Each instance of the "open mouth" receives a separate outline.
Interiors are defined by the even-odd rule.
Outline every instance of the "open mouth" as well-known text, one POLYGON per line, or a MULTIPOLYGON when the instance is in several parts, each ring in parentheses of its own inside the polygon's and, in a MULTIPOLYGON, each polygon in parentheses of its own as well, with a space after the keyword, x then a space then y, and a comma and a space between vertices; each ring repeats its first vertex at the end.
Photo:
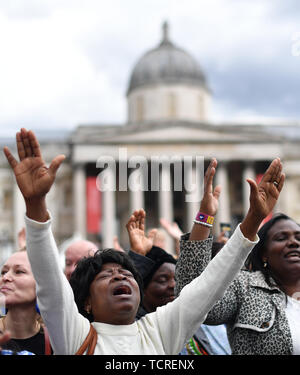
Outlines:
POLYGON ((294 250, 289 252, 284 256, 287 258, 292 259, 296 259, 300 260, 300 251, 296 250, 294 250))
POLYGON ((132 294, 131 289, 129 286, 125 285, 118 285, 120 286, 116 286, 113 291, 113 295, 115 296, 120 295, 130 295, 132 294))
POLYGON ((166 296, 166 299, 170 300, 174 300, 175 299, 175 295, 173 294, 171 295, 166 296))

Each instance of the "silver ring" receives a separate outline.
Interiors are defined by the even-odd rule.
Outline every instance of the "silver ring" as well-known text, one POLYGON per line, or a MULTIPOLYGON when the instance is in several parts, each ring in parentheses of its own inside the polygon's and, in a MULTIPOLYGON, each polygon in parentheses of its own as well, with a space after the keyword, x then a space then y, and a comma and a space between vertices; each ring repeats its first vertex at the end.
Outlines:
POLYGON ((279 185, 277 181, 274 181, 273 183, 277 188, 278 186, 279 185))

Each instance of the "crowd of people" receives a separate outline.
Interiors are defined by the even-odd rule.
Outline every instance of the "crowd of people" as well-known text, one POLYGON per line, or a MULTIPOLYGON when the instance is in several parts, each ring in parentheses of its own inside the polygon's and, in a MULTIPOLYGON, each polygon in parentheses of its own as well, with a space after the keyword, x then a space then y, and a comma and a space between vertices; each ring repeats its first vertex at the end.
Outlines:
POLYGON ((47 168, 38 141, 34 133, 23 128, 16 135, 18 160, 6 146, 3 151, 12 169, 26 206, 25 225, 18 251, 14 252, 1 267, 0 291, 5 297, 5 313, 0 319, 0 344, 2 354, 52 355, 99 354, 115 355, 126 354, 178 355, 215 355, 246 354, 257 355, 300 354, 300 226, 285 214, 274 215, 268 222, 263 223, 273 210, 284 184, 285 177, 280 159, 275 157, 258 184, 253 179, 247 179, 250 189, 248 213, 229 238, 222 233, 215 241, 212 235, 213 222, 218 209, 221 187, 213 184, 218 160, 212 159, 205 173, 203 195, 190 233, 184 234, 176 223, 170 223, 161 217, 160 224, 174 240, 175 257, 166 251, 158 228, 146 231, 146 212, 142 208, 133 212, 126 225, 130 248, 125 250, 116 238, 112 249, 98 249, 94 243, 84 240, 73 242, 65 252, 65 267, 61 267, 58 250, 51 228, 52 219, 46 203, 46 197, 55 182, 56 174, 65 157, 59 154, 47 168))

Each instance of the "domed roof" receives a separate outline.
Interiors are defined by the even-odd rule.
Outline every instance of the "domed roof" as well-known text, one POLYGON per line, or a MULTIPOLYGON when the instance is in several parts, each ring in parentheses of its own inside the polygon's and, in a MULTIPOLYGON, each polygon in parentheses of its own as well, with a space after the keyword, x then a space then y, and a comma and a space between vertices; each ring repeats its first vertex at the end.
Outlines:
POLYGON ((133 89, 143 86, 153 84, 174 84, 181 83, 199 86, 207 88, 205 77, 197 61, 192 56, 182 49, 177 47, 169 40, 168 31, 168 25, 165 21, 163 25, 163 38, 158 47, 149 51, 142 56, 136 64, 131 75, 127 92, 127 96, 133 89))

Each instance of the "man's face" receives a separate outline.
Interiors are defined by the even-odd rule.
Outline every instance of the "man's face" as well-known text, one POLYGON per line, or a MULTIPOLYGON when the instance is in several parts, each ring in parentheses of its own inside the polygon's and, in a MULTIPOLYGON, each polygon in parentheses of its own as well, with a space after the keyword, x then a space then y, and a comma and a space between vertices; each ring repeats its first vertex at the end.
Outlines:
POLYGON ((93 256, 94 254, 97 250, 96 246, 91 242, 87 241, 78 241, 68 246, 70 247, 66 250, 65 257, 65 267, 64 272, 68 280, 70 280, 72 274, 76 267, 78 262, 83 258, 89 256, 93 256))
POLYGON ((95 277, 90 286, 90 295, 86 302, 86 307, 90 308, 96 322, 101 322, 109 324, 125 325, 133 323, 135 319, 136 313, 140 303, 140 292, 138 284, 131 272, 120 265, 116 263, 106 263, 95 277))

